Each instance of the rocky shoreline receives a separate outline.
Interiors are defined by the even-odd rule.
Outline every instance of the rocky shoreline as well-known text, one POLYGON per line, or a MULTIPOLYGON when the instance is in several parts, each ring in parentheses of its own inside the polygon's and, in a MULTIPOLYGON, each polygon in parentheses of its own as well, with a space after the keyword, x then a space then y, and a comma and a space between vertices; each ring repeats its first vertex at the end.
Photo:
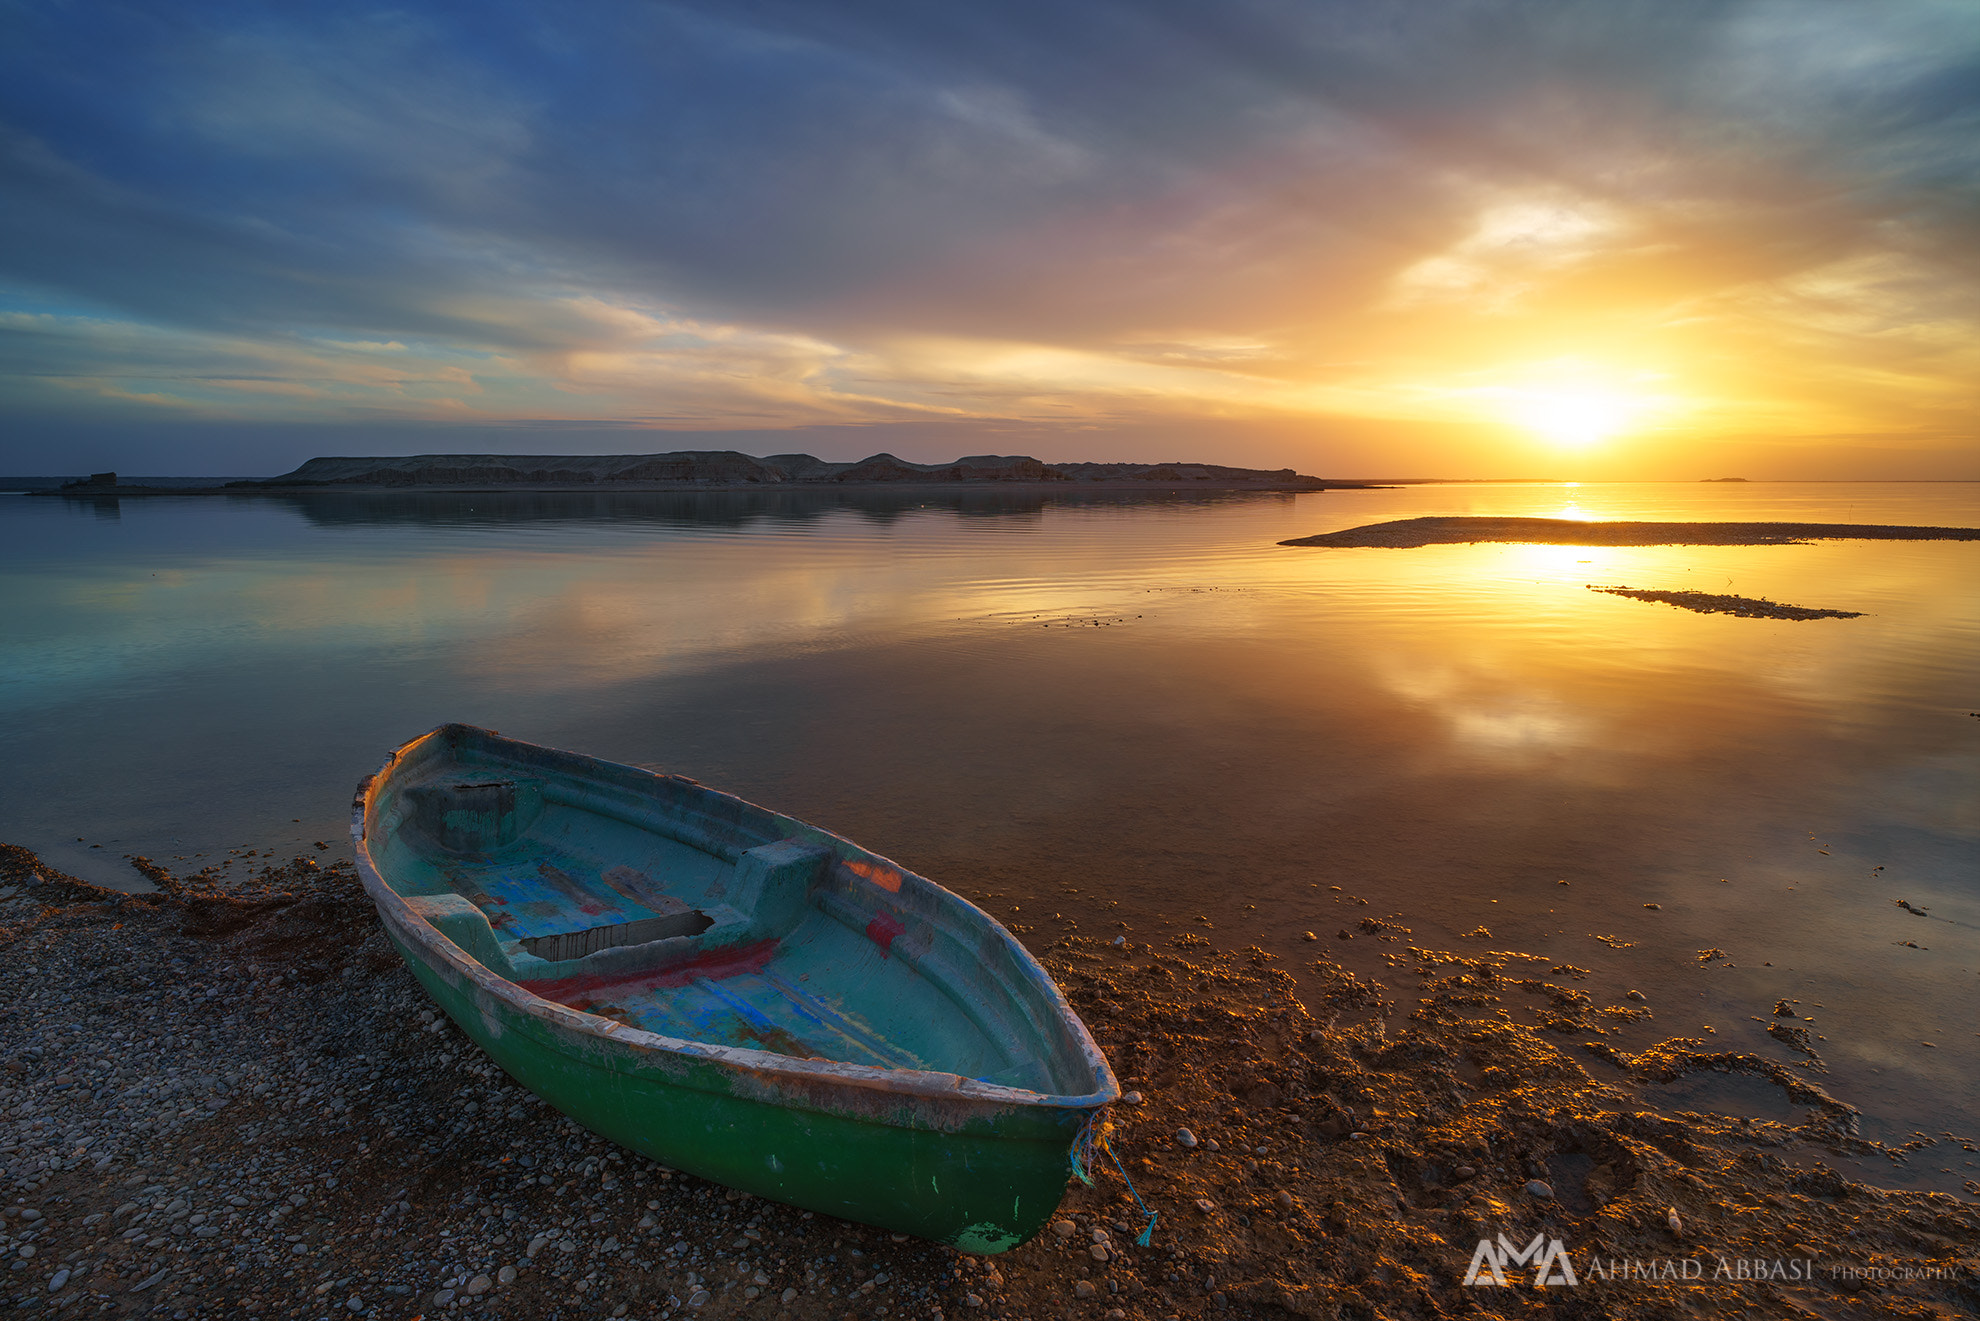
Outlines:
POLYGON ((1160 949, 1067 936, 1039 951, 1132 1090, 1090 1188, 1074 1181, 1052 1229, 1010 1253, 986 1259, 749 1197, 658 1166, 581 1130, 510 1081, 428 1004, 383 937, 349 865, 299 858, 226 882, 219 867, 182 877, 135 858, 158 890, 124 895, 59 875, 25 850, 0 845, 0 1100, 7 1304, 74 1317, 762 1317, 764 1321, 955 1316, 1155 1321, 1186 1317, 1697 1316, 1946 1316, 1980 1309, 1980 1207, 1943 1193, 1881 1191, 1845 1177, 1822 1160, 1876 1148, 1854 1136, 1854 1112, 1821 1090, 1819 1059, 1786 1028, 1798 1064, 1718 1052, 1678 1039, 1629 1056, 1602 1039, 1641 1007, 1598 1005, 1572 985, 1579 970, 1510 954, 1396 950, 1398 974, 1420 983, 1413 1008, 1321 958, 1302 986, 1259 950, 1218 951, 1191 933, 1160 949), (1648 1109, 1621 1083, 1704 1071, 1744 1072, 1781 1086, 1806 1109, 1798 1125, 1648 1109), (1506 1287, 1465 1285, 1481 1241, 1524 1247, 1560 1240, 1576 1282, 1533 1287, 1535 1263, 1497 1256, 1506 1287), (1548 1009, 1538 1028, 1514 1023, 1498 1006, 1522 996, 1548 1009), (1159 1215, 1148 1247, 1137 1246, 1143 1203, 1159 1215))

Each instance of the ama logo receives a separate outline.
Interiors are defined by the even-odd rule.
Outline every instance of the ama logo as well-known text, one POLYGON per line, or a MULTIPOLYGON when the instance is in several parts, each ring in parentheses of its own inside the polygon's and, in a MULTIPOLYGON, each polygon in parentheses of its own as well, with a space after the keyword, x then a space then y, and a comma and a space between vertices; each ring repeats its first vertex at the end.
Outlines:
POLYGON ((1495 1241, 1481 1239, 1463 1281, 1463 1285, 1478 1287, 1504 1287, 1508 1285, 1506 1270, 1531 1264, 1534 1270, 1534 1287, 1539 1288, 1562 1285, 1575 1286, 1579 1283, 1561 1239, 1547 1239, 1538 1233, 1524 1248, 1518 1248, 1501 1233, 1495 1241))

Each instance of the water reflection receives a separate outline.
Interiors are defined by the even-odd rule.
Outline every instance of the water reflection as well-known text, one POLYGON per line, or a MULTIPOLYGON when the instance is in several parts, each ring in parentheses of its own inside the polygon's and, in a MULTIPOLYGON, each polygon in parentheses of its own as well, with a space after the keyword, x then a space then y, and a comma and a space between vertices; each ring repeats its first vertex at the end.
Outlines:
MULTIPOLYGON (((1641 989, 1656 1017, 1610 1039, 1624 1049, 1679 1034, 1778 1056, 1761 1020, 1783 995, 1815 1005, 1829 1089, 1897 1128, 1980 1125, 1968 1080, 1980 1059, 1964 1017, 1980 943, 1971 675, 1980 670, 1980 544, 1616 548, 1486 546, 1332 552, 1280 548, 1280 539, 1418 513, 1558 513, 1562 488, 1469 487, 1214 499, 1090 493, 837 494, 301 497, 130 500, 115 525, 41 499, 0 506, 0 837, 49 849, 58 866, 121 875, 117 855, 340 842, 350 787, 391 745, 448 719, 689 774, 838 830, 997 908, 1024 907, 1035 944, 1067 928, 1163 942, 1203 917, 1223 945, 1258 944, 1297 971, 1314 956, 1307 930, 1356 971, 1410 987, 1407 945, 1528 951, 1591 971, 1583 987, 1604 1003, 1641 989), (1800 624, 1704 616, 1586 591, 1587 582, 1729 590, 1868 614, 1800 624), (1411 929, 1409 940, 1338 939, 1369 914, 1411 929)), ((1580 487, 1572 501, 1595 518, 1835 518, 1954 524, 1980 521, 1964 489, 1766 489, 1580 487)))
POLYGON ((882 526, 916 513, 939 512, 966 519, 1037 521, 1050 509, 1191 508, 1264 500, 1291 502, 1291 493, 1249 492, 1010 490, 986 486, 967 490, 816 489, 694 492, 301 492, 245 494, 203 498, 239 502, 271 502, 292 508, 315 526, 498 526, 535 523, 608 524, 742 528, 761 523, 813 524, 836 513, 849 512, 882 526))

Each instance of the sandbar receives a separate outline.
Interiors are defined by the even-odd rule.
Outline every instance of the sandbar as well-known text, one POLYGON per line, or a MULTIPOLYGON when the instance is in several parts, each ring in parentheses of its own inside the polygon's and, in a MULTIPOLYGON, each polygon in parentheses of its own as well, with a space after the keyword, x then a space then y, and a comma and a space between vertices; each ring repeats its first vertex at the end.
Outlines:
POLYGON ((1280 542, 1287 546, 1342 548, 1413 548, 1432 545, 1496 543, 1608 546, 1801 544, 1819 540, 1980 540, 1980 529, 1842 523, 1585 521, 1539 517, 1433 516, 1390 521, 1280 542))

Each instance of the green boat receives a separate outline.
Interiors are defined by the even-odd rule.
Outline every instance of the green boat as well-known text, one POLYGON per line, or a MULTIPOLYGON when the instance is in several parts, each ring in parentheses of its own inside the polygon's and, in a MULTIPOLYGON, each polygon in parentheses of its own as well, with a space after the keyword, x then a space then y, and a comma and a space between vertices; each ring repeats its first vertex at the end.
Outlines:
POLYGON ((1060 1204, 1077 1150, 1119 1090, 1108 1064, 1047 973, 999 923, 957 895, 835 835, 682 778, 532 745, 453 723, 406 743, 358 787, 352 826, 360 872, 388 933, 437 1005, 516 1080, 589 1129, 661 1163, 759 1196, 984 1253, 1004 1252, 1033 1236, 1060 1204))

